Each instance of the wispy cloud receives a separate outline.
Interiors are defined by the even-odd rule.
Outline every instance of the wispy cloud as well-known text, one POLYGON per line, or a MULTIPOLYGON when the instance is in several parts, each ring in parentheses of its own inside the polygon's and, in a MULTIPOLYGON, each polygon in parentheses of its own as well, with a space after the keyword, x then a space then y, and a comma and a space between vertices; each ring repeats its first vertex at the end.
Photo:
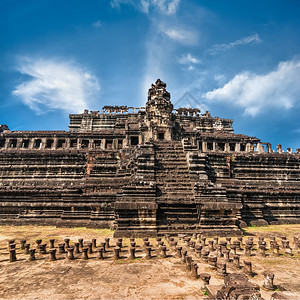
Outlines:
POLYGON ((229 50, 238 46, 250 44, 254 44, 259 43, 262 41, 258 34, 256 32, 255 34, 245 37, 235 41, 229 43, 217 44, 211 47, 208 51, 209 54, 216 54, 216 53, 229 50))
POLYGON ((102 27, 102 22, 99 20, 98 20, 92 24, 93 27, 98 28, 102 27))
POLYGON ((160 28, 161 32, 167 36, 170 39, 176 42, 187 45, 193 45, 197 43, 198 41, 198 34, 197 32, 193 30, 189 30, 177 27, 178 28, 170 28, 166 26, 161 26, 160 28))
POLYGON ((299 97, 300 91, 300 61, 296 60, 290 60, 292 61, 281 62, 278 66, 276 70, 263 75, 254 74, 249 72, 245 72, 237 75, 222 87, 206 93, 204 97, 212 101, 221 101, 236 105, 243 108, 245 114, 254 116, 259 114, 266 110, 274 108, 288 110, 294 107, 298 103, 300 103, 299 97))
POLYGON ((110 0, 110 4, 113 8, 117 8, 120 9, 121 5, 130 5, 134 7, 140 11, 146 14, 148 14, 149 13, 151 8, 153 8, 157 11, 163 14, 167 15, 171 15, 175 14, 178 9, 181 0, 110 0))
POLYGON ((187 53, 189 54, 183 55, 178 59, 179 64, 186 65, 189 71, 194 70, 194 66, 195 64, 199 64, 200 62, 201 61, 197 58, 191 55, 191 53, 187 53))
POLYGON ((12 93, 17 96, 31 109, 40 114, 52 110, 60 109, 70 112, 80 112, 84 109, 89 107, 89 103, 100 89, 98 81, 94 75, 75 63, 70 61, 64 61, 55 59, 37 58, 38 59, 22 57, 16 69, 21 73, 30 76, 31 79, 22 83, 16 87, 12 93))

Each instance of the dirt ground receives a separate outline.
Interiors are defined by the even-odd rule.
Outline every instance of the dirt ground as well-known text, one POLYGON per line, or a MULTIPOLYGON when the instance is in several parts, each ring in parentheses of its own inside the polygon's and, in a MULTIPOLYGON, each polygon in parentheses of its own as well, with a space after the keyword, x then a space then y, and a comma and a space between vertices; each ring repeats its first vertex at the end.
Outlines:
MULTIPOLYGON (((113 232, 108 230, 103 230, 80 228, 58 228, 47 226, 0 226, 0 299, 140 299, 208 299, 201 290, 201 280, 192 278, 179 258, 175 258, 175 252, 168 250, 168 258, 160 258, 159 251, 153 251, 153 259, 146 259, 141 239, 136 239, 137 245, 136 259, 132 260, 128 258, 129 239, 124 239, 120 260, 113 261, 113 248, 109 248, 104 260, 97 259, 96 253, 90 254, 90 260, 81 260, 81 254, 75 255, 75 260, 67 260, 65 254, 57 254, 57 261, 49 261, 49 254, 36 254, 37 261, 27 261, 28 256, 20 248, 20 239, 25 239, 31 244, 31 248, 35 248, 35 240, 40 238, 46 243, 51 238, 55 238, 55 246, 67 237, 71 239, 71 244, 81 237, 86 241, 96 238, 98 244, 104 241, 104 237, 110 237, 112 246, 117 242, 112 238, 113 232), (17 246, 17 262, 10 262, 7 247, 9 239, 15 239, 17 246)), ((268 291, 263 288, 263 270, 269 270, 275 274, 274 284, 276 285, 276 290, 281 291, 290 299, 300 299, 300 255, 295 249, 292 257, 283 254, 276 258, 269 250, 266 258, 262 258, 254 251, 254 255, 246 259, 252 262, 255 276, 249 279, 261 287, 261 294, 264 299, 270 299, 272 291, 268 291)), ((290 241, 291 246, 294 250, 293 236, 300 234, 300 225, 280 225, 264 227, 250 227, 245 232, 245 236, 252 235, 256 243, 258 236, 265 236, 268 245, 269 237, 273 235, 279 238, 285 235, 290 241)), ((196 262, 199 266, 198 273, 209 273, 212 277, 209 285, 223 285, 223 279, 217 275, 216 271, 211 269, 208 264, 200 260, 196 262)), ((242 269, 237 271, 229 263, 226 271, 230 273, 243 271, 242 269)), ((151 245, 157 249, 155 239, 150 239, 151 245)))

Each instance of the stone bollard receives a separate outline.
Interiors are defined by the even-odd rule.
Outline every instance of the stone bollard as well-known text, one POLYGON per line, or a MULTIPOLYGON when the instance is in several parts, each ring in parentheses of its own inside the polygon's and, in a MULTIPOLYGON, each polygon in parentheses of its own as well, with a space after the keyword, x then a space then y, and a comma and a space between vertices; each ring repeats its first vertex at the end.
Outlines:
POLYGON ((251 261, 245 261, 244 259, 244 267, 245 273, 249 275, 249 276, 253 276, 252 268, 252 264, 251 261))
POLYGON ((80 249, 79 246, 80 246, 79 242, 74 242, 74 253, 76 254, 80 253, 80 249))
POLYGON ((65 243, 59 243, 58 246, 58 253, 61 254, 66 252, 65 249, 65 243))
POLYGON ((72 247, 68 247, 67 250, 67 259, 72 260, 74 259, 74 248, 72 247))
POLYGON ((196 257, 201 258, 201 255, 202 245, 196 244, 195 247, 196 257))
POLYGON ((105 238, 106 248, 106 249, 110 248, 110 238, 105 238))
POLYGON ((209 285, 209 282, 211 278, 211 275, 207 273, 200 273, 199 275, 201 280, 202 280, 201 290, 206 290, 206 286, 209 285))
POLYGON ((33 261, 37 258, 35 258, 35 253, 36 249, 32 248, 34 249, 29 249, 29 255, 28 259, 29 261, 33 261))
POLYGON ((150 246, 149 248, 148 245, 145 249, 146 256, 144 257, 147 259, 151 259, 152 258, 151 253, 152 250, 150 246))
POLYGON ((182 261, 184 264, 186 261, 187 251, 186 250, 182 250, 181 262, 182 261))
POLYGON ((247 243, 245 247, 245 251, 244 255, 247 256, 251 256, 251 250, 252 246, 248 244, 247 243))
POLYGON ((217 262, 217 274, 223 277, 227 274, 226 271, 226 263, 224 262, 217 262))
POLYGON ((40 244, 38 249, 40 254, 47 254, 46 249, 47 244, 45 243, 41 243, 43 244, 40 244))
POLYGON ((16 244, 9 244, 8 246, 8 250, 15 249, 16 249, 16 244))
POLYGON ((226 237, 226 240, 229 245, 231 244, 231 237, 226 237))
POLYGON ((70 239, 69 238, 65 238, 64 240, 65 244, 65 248, 69 248, 70 246, 70 239))
POLYGON ((176 257, 181 258, 182 254, 181 251, 182 253, 182 247, 180 246, 176 246, 176 257))
POLYGON ((16 255, 16 250, 14 249, 10 249, 9 252, 9 261, 11 262, 15 262, 17 260, 16 255))
POLYGON ((217 257, 221 258, 222 256, 223 258, 222 246, 218 244, 216 247, 217 251, 217 257))
POLYGON ((233 255, 233 261, 234 267, 235 267, 239 269, 241 268, 240 263, 240 256, 238 255, 233 255))
POLYGON ((49 239, 49 248, 53 249, 54 248, 55 248, 54 242, 55 244, 55 239, 49 239))
POLYGON ((273 282, 274 278, 274 274, 268 271, 265 271, 262 273, 264 277, 264 280, 263 287, 269 290, 274 290, 275 288, 273 282))
POLYGON ((236 247, 237 249, 236 244, 231 244, 230 246, 231 252, 234 254, 232 255, 236 255, 236 247))
POLYGON ((190 256, 186 256, 186 269, 189 271, 191 271, 192 257, 190 256))
POLYGON ((29 254, 30 244, 28 243, 26 244, 25 245, 25 252, 23 253, 28 254, 29 254))
POLYGON ((97 248, 97 239, 93 238, 92 240, 92 244, 94 248, 97 248))
POLYGON ((114 250, 114 260, 118 260, 120 257, 120 249, 121 251, 120 247, 115 247, 114 250))
POLYGON ((89 259, 88 254, 89 248, 87 247, 82 247, 82 259, 86 260, 89 259))
POLYGON ((120 245, 119 247, 122 248, 123 244, 122 246, 123 239, 122 238, 118 238, 117 241, 120 245))
POLYGON ((20 249, 23 250, 25 249, 26 240, 20 240, 20 249))
POLYGON ((265 244, 267 243, 264 242, 259 245, 260 255, 262 257, 266 257, 266 245, 265 244))
POLYGON ((167 247, 164 245, 160 247, 161 255, 162 258, 167 258, 167 253, 166 255, 167 247))
POLYGON ((136 258, 135 253, 135 249, 136 251, 135 247, 130 247, 130 259, 135 259, 136 258))
POLYGON ((105 259, 104 258, 103 254, 104 252, 104 251, 103 247, 98 248, 96 249, 97 253, 97 258, 101 260, 105 259))
POLYGON ((208 263, 211 268, 215 269, 216 267, 217 261, 217 257, 215 256, 208 256, 208 263))
POLYGON ((84 247, 83 243, 83 239, 81 238, 78 239, 78 241, 81 249, 82 248, 84 247))
POLYGON ((229 253, 230 255, 230 250, 228 249, 224 249, 223 251, 225 262, 230 262, 229 253))
POLYGON ((42 242, 42 239, 37 239, 36 242, 38 248, 39 246, 42 242))
POLYGON ((193 262, 191 265, 191 274, 193 278, 198 279, 198 267, 197 263, 193 262))
POLYGON ((218 237, 214 237, 213 240, 214 240, 214 244, 215 246, 218 245, 219 238, 218 237))
POLYGON ((50 250, 49 248, 49 260, 51 261, 55 261, 56 259, 56 249, 55 248, 51 248, 50 250))
POLYGON ((102 242, 100 243, 101 247, 102 249, 103 247, 103 253, 104 253, 108 252, 106 250, 106 242, 102 242))
MULTIPOLYGON (((240 243, 240 247, 244 246, 243 245, 243 237, 237 237, 237 239, 239 242, 240 243)), ((241 251, 241 248, 240 249, 241 251)))
POLYGON ((209 248, 208 246, 209 251, 213 252, 214 250, 214 241, 213 240, 209 240, 208 242, 209 248))
POLYGON ((88 253, 91 254, 93 253, 93 246, 92 242, 87 242, 86 245, 88 249, 88 253))
POLYGON ((207 262, 208 260, 208 256, 210 252, 208 250, 204 249, 202 249, 201 254, 201 258, 202 260, 207 262))
POLYGON ((279 256, 280 254, 279 248, 280 250, 280 248, 278 244, 276 243, 274 243, 273 246, 273 253, 275 256, 279 256))
POLYGON ((285 249, 285 254, 291 256, 293 256, 292 250, 293 249, 289 247, 285 249))

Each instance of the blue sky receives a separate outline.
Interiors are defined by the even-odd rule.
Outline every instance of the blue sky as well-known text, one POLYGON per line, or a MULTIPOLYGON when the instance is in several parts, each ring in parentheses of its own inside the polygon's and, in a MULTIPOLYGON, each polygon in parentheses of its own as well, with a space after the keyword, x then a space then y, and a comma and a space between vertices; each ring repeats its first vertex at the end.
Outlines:
POLYGON ((81 112, 85 109, 100 110, 105 105, 143 106, 147 98, 147 90, 158 77, 167 83, 167 88, 176 107, 192 105, 202 107, 203 114, 207 108, 213 116, 234 119, 234 132, 255 136, 266 142, 271 142, 274 149, 279 142, 284 147, 300 148, 300 2, 296 0, 152 0, 72 0, 67 1, 49 0, 0 0, 0 32, 1 36, 0 59, 0 124, 7 124, 11 130, 51 130, 68 128, 68 114, 81 112))

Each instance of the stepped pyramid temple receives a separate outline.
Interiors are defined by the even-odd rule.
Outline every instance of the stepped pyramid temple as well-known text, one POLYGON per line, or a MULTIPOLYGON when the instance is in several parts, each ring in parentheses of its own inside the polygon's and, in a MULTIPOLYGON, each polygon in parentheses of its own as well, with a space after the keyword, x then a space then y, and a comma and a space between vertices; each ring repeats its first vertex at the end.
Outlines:
POLYGON ((85 110, 82 114, 70 114, 69 131, 10 131, 7 125, 0 125, 0 224, 46 224, 60 226, 83 226, 101 228, 114 228, 116 237, 151 236, 163 234, 198 233, 209 236, 216 235, 240 235, 242 226, 300 222, 300 149, 293 153, 289 148, 285 153, 279 144, 275 153, 269 143, 263 143, 258 138, 234 133, 232 126, 233 120, 213 117, 207 112, 203 114, 197 109, 184 108, 174 109, 165 83, 158 79, 148 92, 148 100, 145 107, 135 108, 124 106, 104 106, 102 112, 85 110))

